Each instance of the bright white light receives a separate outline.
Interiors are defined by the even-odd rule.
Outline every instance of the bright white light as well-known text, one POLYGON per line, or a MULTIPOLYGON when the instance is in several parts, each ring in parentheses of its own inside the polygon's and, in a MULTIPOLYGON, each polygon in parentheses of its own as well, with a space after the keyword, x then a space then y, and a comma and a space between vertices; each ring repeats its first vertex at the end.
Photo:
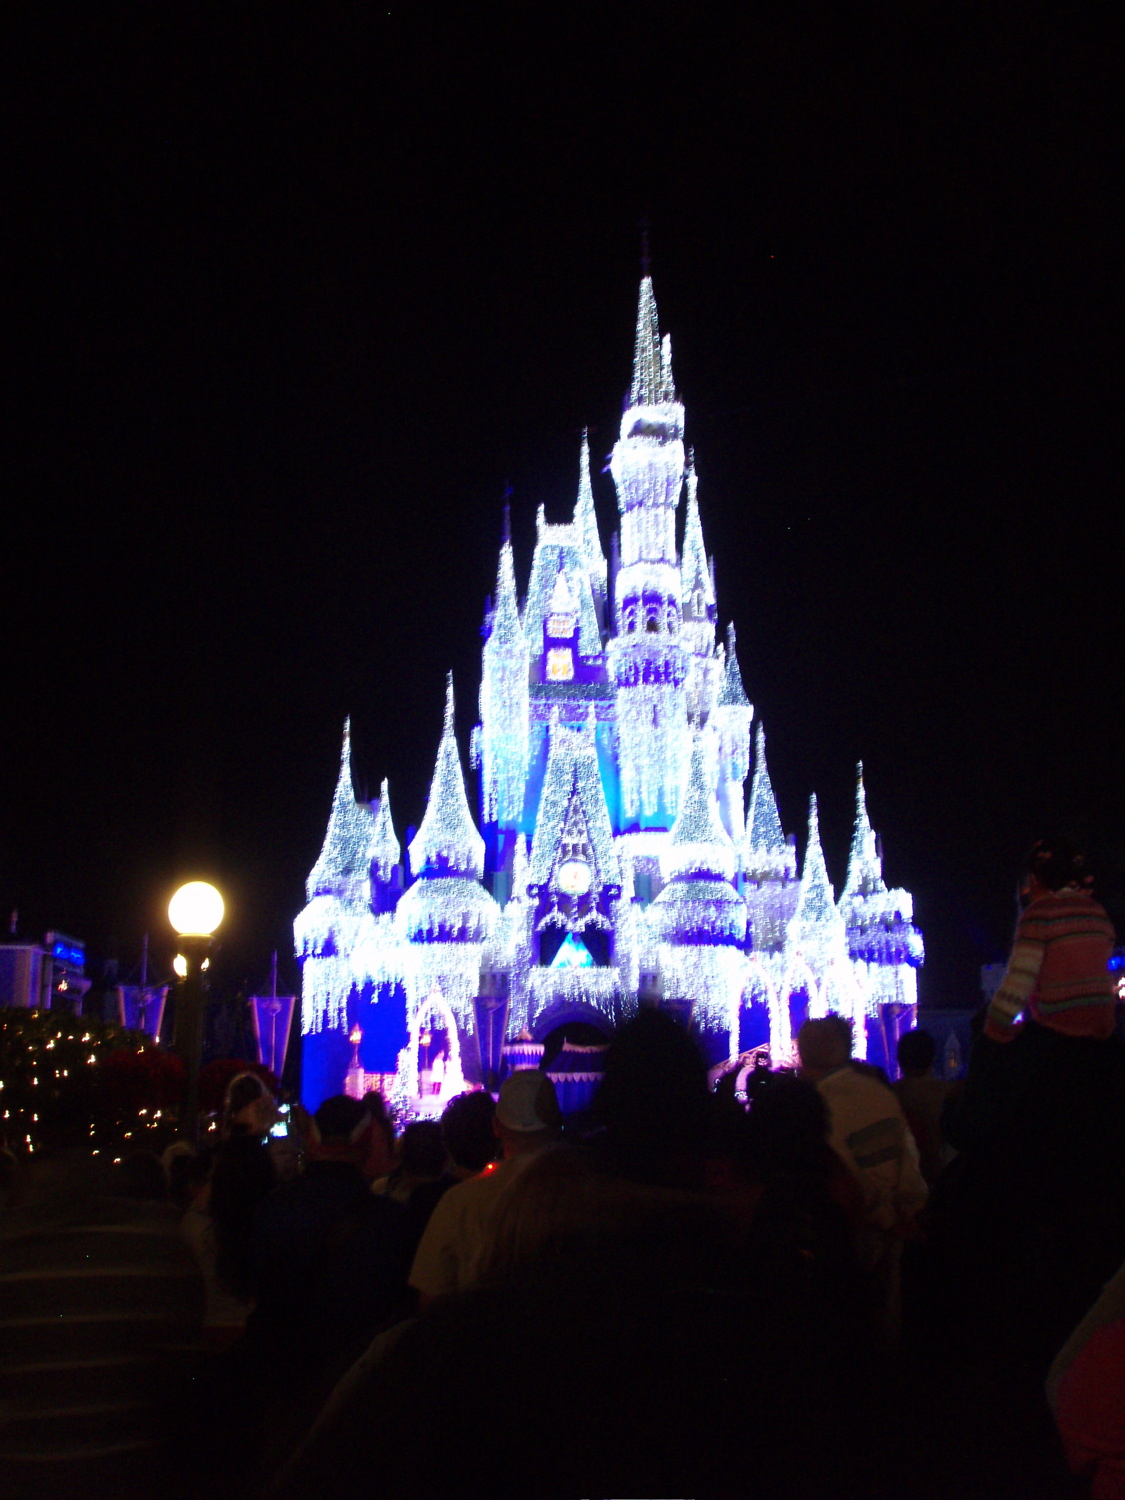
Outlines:
POLYGON ((207 882, 193 881, 182 886, 171 899, 168 910, 169 920, 174 930, 182 936, 210 936, 222 921, 224 913, 224 902, 218 890, 207 882))
POLYGON ((176 975, 180 978, 186 978, 188 971, 188 964, 185 956, 181 954, 177 954, 173 960, 173 968, 176 975))

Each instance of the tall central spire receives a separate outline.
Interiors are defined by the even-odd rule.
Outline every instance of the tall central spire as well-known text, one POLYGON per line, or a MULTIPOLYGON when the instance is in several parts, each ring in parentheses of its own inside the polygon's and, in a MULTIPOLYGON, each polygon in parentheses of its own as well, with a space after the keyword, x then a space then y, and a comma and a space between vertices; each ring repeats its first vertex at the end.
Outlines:
POLYGON ((646 274, 641 283, 637 319, 631 404, 635 406, 656 404, 660 380, 660 341, 657 310, 651 277, 646 274))
POLYGON ((651 406, 674 400, 674 391, 671 363, 671 342, 668 336, 661 340, 659 329, 658 316, 651 276, 646 274, 641 281, 638 309, 635 345, 633 380, 630 399, 630 406, 651 406))

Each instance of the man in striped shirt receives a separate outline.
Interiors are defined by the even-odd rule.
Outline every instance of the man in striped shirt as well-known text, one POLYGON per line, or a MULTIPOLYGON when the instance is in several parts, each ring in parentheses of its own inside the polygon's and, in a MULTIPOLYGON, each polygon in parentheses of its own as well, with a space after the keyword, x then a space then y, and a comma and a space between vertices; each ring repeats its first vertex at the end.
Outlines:
POLYGON ((1041 840, 1033 846, 1020 895, 1024 904, 1006 974, 990 1005, 985 1030, 990 1039, 1004 1043, 1015 1036, 1024 1017, 1063 1035, 1108 1039, 1114 1027, 1115 983, 1107 966, 1116 936, 1105 910, 1090 896, 1083 858, 1067 840, 1041 840))

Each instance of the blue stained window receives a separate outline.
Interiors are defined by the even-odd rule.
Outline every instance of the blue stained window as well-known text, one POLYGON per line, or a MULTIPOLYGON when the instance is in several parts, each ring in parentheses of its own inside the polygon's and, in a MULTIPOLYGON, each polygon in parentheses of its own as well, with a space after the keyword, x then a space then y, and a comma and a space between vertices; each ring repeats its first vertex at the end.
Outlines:
POLYGON ((583 942, 572 933, 568 933, 552 960, 550 968, 583 968, 595 966, 594 958, 583 942))

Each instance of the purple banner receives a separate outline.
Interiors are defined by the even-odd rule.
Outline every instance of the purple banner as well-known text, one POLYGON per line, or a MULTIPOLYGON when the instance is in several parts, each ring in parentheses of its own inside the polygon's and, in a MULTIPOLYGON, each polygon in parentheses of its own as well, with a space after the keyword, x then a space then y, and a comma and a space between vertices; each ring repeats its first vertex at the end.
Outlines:
POLYGON ((126 1028, 139 1031, 158 1041, 163 1018, 168 987, 130 986, 119 986, 116 990, 119 1023, 126 1028))
POLYGON ((290 1030, 296 996, 254 996, 249 999, 259 1063, 270 1069, 279 1080, 284 1068, 290 1030))

